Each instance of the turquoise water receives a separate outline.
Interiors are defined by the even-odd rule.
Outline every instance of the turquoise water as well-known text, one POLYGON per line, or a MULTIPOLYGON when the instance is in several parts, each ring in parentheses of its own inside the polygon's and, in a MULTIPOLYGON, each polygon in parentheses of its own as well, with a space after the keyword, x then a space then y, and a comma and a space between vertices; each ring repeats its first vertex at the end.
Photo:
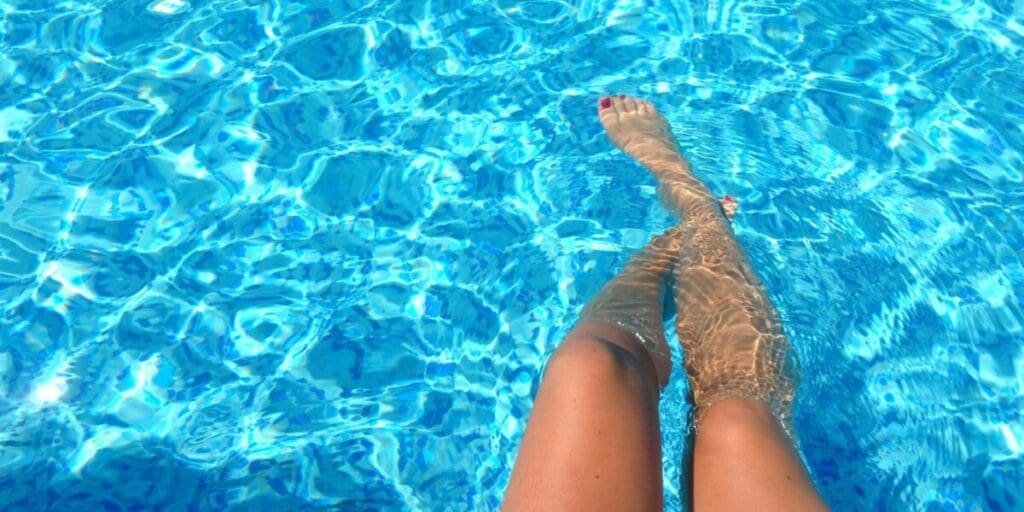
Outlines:
MULTIPOLYGON (((544 360, 586 302, 649 237, 672 224, 648 175, 611 148, 595 118, 595 100, 608 91, 648 96, 666 114, 702 179, 742 202, 735 229, 782 315, 804 371, 794 413, 801 451, 824 497, 837 510, 1018 510, 1024 506, 1024 317, 1019 290, 1024 289, 1024 4, 1018 1, 530 1, 33 1, 0 0, 0 464, 0 510, 490 510, 499 504, 544 360)), ((662 403, 667 509, 687 502, 682 461, 691 431, 685 379, 678 369, 662 403)))

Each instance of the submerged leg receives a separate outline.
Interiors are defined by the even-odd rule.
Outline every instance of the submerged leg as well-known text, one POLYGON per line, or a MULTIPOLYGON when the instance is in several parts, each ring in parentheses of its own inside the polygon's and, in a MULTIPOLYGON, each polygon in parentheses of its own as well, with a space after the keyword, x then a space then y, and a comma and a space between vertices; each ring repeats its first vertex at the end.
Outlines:
POLYGON ((663 303, 667 277, 676 263, 680 248, 679 228, 672 228, 653 239, 631 259, 620 273, 603 287, 596 297, 589 303, 581 314, 580 328, 603 323, 615 325, 635 335, 647 350, 656 368, 661 385, 666 385, 671 369, 670 353, 664 333, 663 318, 663 303))
POLYGON ((676 270, 677 331, 684 347, 686 367, 692 386, 697 413, 697 435, 694 466, 694 493, 696 510, 741 510, 759 504, 795 503, 799 506, 774 510, 816 510, 824 507, 783 429, 795 387, 788 346, 775 311, 762 290, 728 224, 727 211, 691 171, 688 163, 679 153, 667 123, 649 102, 623 97, 601 100, 598 113, 612 141, 655 174, 661 185, 663 199, 684 218, 680 228, 681 247, 676 270), (758 455, 761 465, 747 465, 742 449, 724 450, 715 447, 734 446, 737 439, 753 444, 750 453, 758 455), (720 498, 725 489, 747 499, 731 509, 720 498), (765 471, 787 475, 783 481, 766 476, 765 471))
POLYGON ((671 229, 644 247, 585 309, 578 324, 550 359, 523 439, 503 506, 505 511, 550 510, 662 510, 662 484, 660 434, 657 404, 661 386, 667 379, 670 367, 662 320, 664 282, 678 254, 678 232, 671 229))

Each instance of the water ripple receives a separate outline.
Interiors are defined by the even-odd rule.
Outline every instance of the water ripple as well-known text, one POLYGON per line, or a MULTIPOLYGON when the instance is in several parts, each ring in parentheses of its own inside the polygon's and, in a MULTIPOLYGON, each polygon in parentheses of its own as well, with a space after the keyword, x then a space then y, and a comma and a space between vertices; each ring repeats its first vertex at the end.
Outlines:
MULTIPOLYGON (((653 180, 614 151, 593 119, 594 98, 609 91, 648 95, 663 109, 699 173, 715 191, 741 199, 736 231, 779 308, 804 371, 795 414, 802 452, 826 500, 837 510, 1019 510, 1024 439, 1021 427, 1024 313, 1017 290, 1024 289, 1024 69, 1024 12, 1013 2, 815 0, 651 2, 620 0, 498 2, 383 0, 374 2, 187 0, 68 2, 19 0, 0 5, 0 339, 0 506, 6 510, 183 507, 199 510, 497 509, 544 361, 583 305, 635 250, 674 221, 657 203, 653 180)), ((690 446, 686 382, 677 371, 662 403, 667 508, 687 503, 683 455, 690 446)))

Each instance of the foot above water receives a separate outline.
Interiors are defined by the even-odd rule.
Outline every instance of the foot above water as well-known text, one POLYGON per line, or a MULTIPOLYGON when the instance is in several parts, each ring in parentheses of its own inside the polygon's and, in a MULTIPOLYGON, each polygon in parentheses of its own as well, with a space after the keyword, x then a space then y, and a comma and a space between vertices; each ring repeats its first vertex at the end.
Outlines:
POLYGON ((674 137, 666 120, 649 101, 622 95, 601 98, 598 103, 599 117, 609 137, 616 146, 648 168, 657 175, 676 167, 684 161, 678 150, 674 137))
MULTIPOLYGON (((680 163, 685 164, 685 160, 680 154, 674 137, 667 121, 649 101, 624 95, 602 97, 598 103, 599 117, 609 137, 616 146, 648 168, 660 179, 664 172, 677 169, 680 163)), ((719 205, 725 217, 731 221, 737 212, 738 203, 733 196, 728 195, 719 200, 719 205)))

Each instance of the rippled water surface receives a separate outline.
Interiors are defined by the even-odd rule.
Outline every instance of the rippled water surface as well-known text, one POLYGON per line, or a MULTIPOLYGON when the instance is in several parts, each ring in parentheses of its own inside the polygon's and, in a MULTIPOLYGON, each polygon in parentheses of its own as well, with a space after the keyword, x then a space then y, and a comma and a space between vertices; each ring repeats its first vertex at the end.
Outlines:
MULTIPOLYGON (((1024 505, 1024 312, 1019 291, 1024 289, 1024 3, 1009 0, 601 1, 310 0, 2 1, 0 11, 0 508, 6 510, 489 510, 498 506, 544 360, 590 296, 652 235, 672 224, 648 175, 611 148, 593 113, 600 93, 619 92, 648 96, 666 113, 699 174, 716 192, 739 197, 738 235, 782 314, 804 371, 794 414, 802 452, 824 497, 837 510, 1020 510, 1024 505)), ((686 502, 682 460, 691 430, 684 375, 678 370, 662 403, 667 505, 673 511, 686 502)))

